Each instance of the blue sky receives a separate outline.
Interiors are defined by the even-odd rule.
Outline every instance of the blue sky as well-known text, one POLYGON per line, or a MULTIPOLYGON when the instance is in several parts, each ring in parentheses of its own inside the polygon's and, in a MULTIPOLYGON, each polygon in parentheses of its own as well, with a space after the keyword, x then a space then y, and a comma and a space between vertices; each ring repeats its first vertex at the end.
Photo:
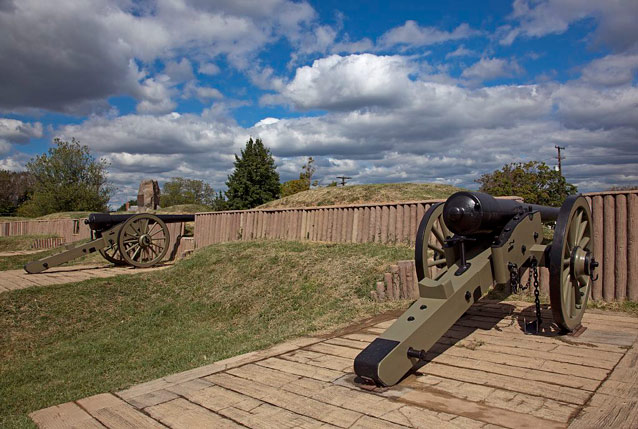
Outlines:
POLYGON ((509 162, 535 160, 556 164, 554 144, 565 146, 564 175, 585 192, 638 182, 638 1, 543 0, 423 2, 242 0, 170 0, 147 1, 112 0, 70 1, 0 0, 0 55, 5 59, 0 66, 0 168, 20 171, 33 155, 46 151, 54 137, 77 138, 110 163, 110 178, 119 190, 111 202, 115 205, 135 195, 140 179, 155 178, 162 182, 176 176, 203 179, 222 191, 233 160, 249 136, 262 138, 273 151, 282 181, 295 178, 308 155, 317 159, 317 178, 325 185, 342 173, 353 177, 353 183, 438 182, 476 188, 475 179, 509 162))

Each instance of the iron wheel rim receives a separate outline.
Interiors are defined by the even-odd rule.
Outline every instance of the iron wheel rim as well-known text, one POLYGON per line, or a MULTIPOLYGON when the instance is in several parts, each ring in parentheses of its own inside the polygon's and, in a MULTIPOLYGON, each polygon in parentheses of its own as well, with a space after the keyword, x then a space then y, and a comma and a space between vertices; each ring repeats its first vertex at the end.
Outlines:
POLYGON ((452 236, 452 234, 445 224, 443 218, 443 203, 439 203, 430 207, 421 220, 417 233, 415 245, 415 263, 418 282, 424 278, 437 278, 447 271, 448 267, 444 249, 445 239, 452 236))
POLYGON ((118 244, 122 257, 128 264, 142 268, 153 266, 162 261, 168 251, 170 240, 170 235, 167 226, 159 217, 149 214, 145 214, 132 217, 125 221, 120 231, 118 238, 118 244))
POLYGON ((588 252, 593 253, 593 229, 591 211, 585 198, 581 196, 569 196, 561 208, 556 224, 556 228, 550 252, 550 299, 553 319, 562 331, 571 332, 580 325, 591 291, 592 281, 589 276, 575 275, 573 270, 574 252, 588 252))

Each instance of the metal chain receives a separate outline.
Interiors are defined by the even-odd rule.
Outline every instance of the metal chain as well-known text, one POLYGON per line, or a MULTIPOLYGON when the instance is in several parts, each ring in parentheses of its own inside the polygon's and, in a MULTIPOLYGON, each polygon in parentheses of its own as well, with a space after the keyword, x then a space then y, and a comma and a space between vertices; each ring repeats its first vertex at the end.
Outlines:
POLYGON ((510 281, 511 293, 515 294, 518 293, 518 287, 520 283, 518 268, 517 264, 509 262, 508 266, 510 273, 510 281))
POLYGON ((534 290, 536 313, 537 324, 537 328, 539 331, 542 323, 542 316, 541 311, 539 287, 538 274, 538 266, 537 261, 534 257, 531 262, 531 267, 533 275, 534 281, 534 290))
POLYGON ((525 286, 523 286, 521 285, 520 289, 522 290, 526 290, 530 289, 531 285, 532 277, 532 273, 530 272, 528 272, 528 276, 527 281, 525 286))

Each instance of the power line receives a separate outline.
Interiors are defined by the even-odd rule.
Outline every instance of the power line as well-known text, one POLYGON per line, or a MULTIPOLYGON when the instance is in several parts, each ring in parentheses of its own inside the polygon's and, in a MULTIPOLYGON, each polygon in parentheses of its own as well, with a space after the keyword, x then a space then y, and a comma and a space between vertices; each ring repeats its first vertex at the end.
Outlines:
POLYGON ((341 179, 341 185, 344 186, 345 186, 346 182, 346 180, 350 179, 353 177, 345 176, 338 176, 335 178, 341 179))
POLYGON ((563 158, 564 159, 565 158, 561 157, 561 150, 565 150, 565 147, 561 147, 557 145, 555 145, 555 149, 556 148, 558 153, 557 155, 558 163, 558 167, 559 173, 562 177, 562 166, 561 162, 563 158))

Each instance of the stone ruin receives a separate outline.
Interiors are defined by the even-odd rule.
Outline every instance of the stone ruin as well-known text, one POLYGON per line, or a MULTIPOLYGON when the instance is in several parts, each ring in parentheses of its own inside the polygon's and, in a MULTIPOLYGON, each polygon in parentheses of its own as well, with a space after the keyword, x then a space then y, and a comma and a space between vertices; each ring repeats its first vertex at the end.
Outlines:
POLYGON ((155 210, 159 207, 160 199, 160 189, 157 180, 143 180, 140 184, 137 197, 138 211, 143 212, 149 210, 155 210))

